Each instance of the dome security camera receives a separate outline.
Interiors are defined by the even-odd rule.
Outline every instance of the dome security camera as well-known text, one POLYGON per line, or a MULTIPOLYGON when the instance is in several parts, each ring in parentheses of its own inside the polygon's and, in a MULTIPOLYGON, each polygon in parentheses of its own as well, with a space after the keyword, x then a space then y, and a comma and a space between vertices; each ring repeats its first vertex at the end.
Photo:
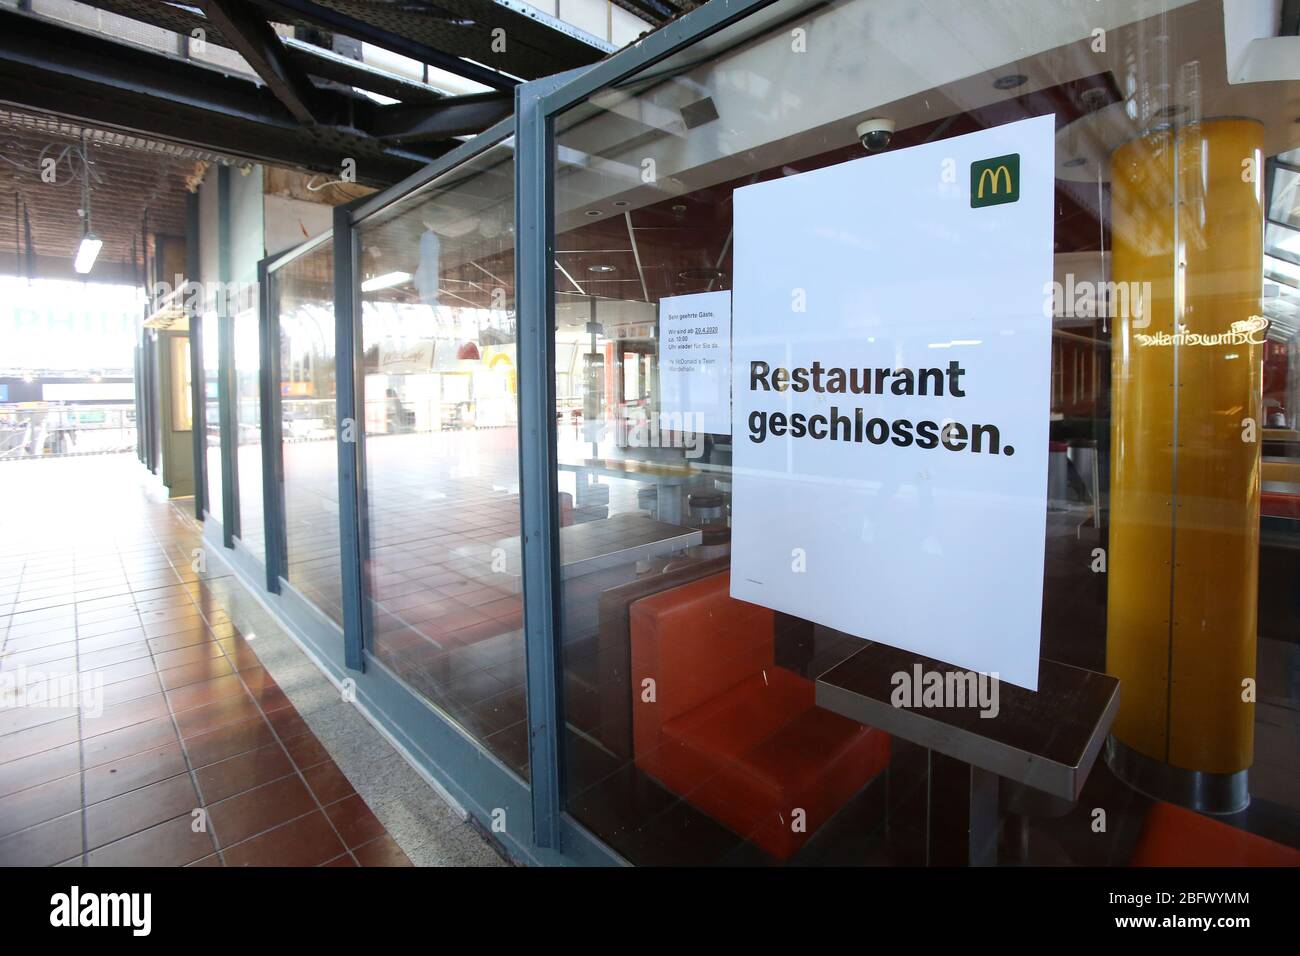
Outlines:
POLYGON ((856 126, 856 133, 863 148, 868 152, 876 152, 886 149, 890 144, 895 128, 895 122, 891 119, 883 117, 875 117, 866 120, 856 126))

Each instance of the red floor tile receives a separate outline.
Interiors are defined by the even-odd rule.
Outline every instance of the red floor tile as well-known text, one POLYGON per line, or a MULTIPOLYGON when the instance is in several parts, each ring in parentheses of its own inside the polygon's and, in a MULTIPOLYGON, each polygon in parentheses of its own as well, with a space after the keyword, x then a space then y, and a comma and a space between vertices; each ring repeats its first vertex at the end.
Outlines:
POLYGON ((228 849, 224 853, 227 866, 314 866, 333 859, 346 850, 324 814, 316 810, 308 815, 287 823, 228 849))
POLYGON ((150 674, 106 685, 102 688, 103 702, 104 707, 161 693, 162 689, 161 684, 156 674, 150 674))
POLYGON ((360 796, 354 794, 339 801, 326 806, 325 811, 349 850, 385 835, 386 830, 360 796))
POLYGON ((186 647, 175 650, 158 653, 153 656, 156 668, 161 671, 220 657, 222 652, 221 648, 215 641, 186 647))
POLYGON ((0 838, 21 830, 79 810, 81 806, 80 776, 74 774, 53 781, 34 786, 0 798, 0 838))
POLYGON ((410 860, 391 837, 387 834, 352 850, 354 856, 359 864, 364 867, 379 867, 412 866, 410 860))
POLYGON ((165 698, 160 694, 105 707, 100 714, 83 713, 81 731, 83 740, 166 716, 169 712, 165 698))
POLYGON ((293 765, 281 745, 275 744, 235 756, 196 771, 195 778, 205 804, 210 805, 294 773, 293 765))
POLYGON ((93 767, 159 747, 175 741, 177 737, 174 723, 169 715, 91 738, 83 742, 84 764, 87 768, 93 767))
POLYGON ((67 744, 80 739, 77 717, 70 717, 0 737, 0 763, 25 757, 67 744))
POLYGON ((229 724, 251 719, 260 715, 261 711, 245 691, 241 688, 237 696, 232 696, 215 702, 175 713, 176 723, 183 739, 207 733, 229 724))
POLYGON ((91 866, 154 866, 165 867, 184 866, 202 860, 213 853, 214 845, 209 833, 195 830, 195 819, 189 812, 93 850, 86 857, 91 866))
POLYGON ((173 690, 194 683, 202 682, 234 673, 234 669, 228 661, 223 658, 212 658, 190 664, 159 670, 158 677, 164 690, 173 690))
POLYGON ((355 793, 352 785, 331 758, 330 759, 302 771, 303 776, 312 792, 322 805, 333 803, 355 793))
POLYGON ((167 692, 166 696, 172 710, 176 712, 192 709, 240 695, 244 693, 244 684, 237 675, 231 674, 206 681, 187 685, 167 692))
POLYGON ((156 654, 163 653, 214 641, 213 637, 206 629, 196 628, 165 636, 149 638, 147 642, 152 652, 156 654))
POLYGON ((185 743, 191 764, 196 769, 277 742, 270 726, 262 716, 257 717, 224 726, 211 732, 188 738, 185 743))
POLYGON ((82 824, 80 812, 75 812, 24 830, 0 839, 0 866, 53 866, 82 853, 82 824))
POLYGON ((286 740, 301 735, 311 733, 310 728, 293 707, 289 706, 272 711, 267 714, 268 719, 282 740, 286 740))
POLYGON ((17 760, 0 763, 0 797, 77 772, 80 766, 80 744, 71 743, 17 760))
POLYGON ((328 752, 315 736, 311 734, 307 734, 285 739, 284 744, 295 764, 302 770, 330 759, 328 752))
MULTIPOLYGON (((95 712, 30 708, 0 711, 0 865, 211 866, 230 865, 358 865, 349 847, 360 847, 367 863, 408 863, 256 655, 256 644, 231 622, 220 587, 199 580, 188 566, 198 536, 170 504, 134 497, 121 500, 126 510, 102 506, 97 513, 111 518, 113 531, 80 527, 68 543, 35 542, 29 557, 8 550, 0 559, 0 624, 4 668, 78 673, 95 688, 95 712)), ((324 606, 338 600, 334 566, 318 561, 301 567, 300 584, 324 606)), ((429 586, 413 576, 408 589, 422 612, 462 613, 467 624, 478 616, 465 602, 428 600, 429 586)), ((504 598, 438 569, 438 586, 456 586, 486 603, 504 598)), ((441 546, 435 556, 398 555, 417 575, 451 556, 441 546)))
POLYGON ((92 805, 86 808, 86 836, 88 849, 94 849, 183 814, 189 814, 200 805, 189 774, 173 777, 92 805))
POLYGON ((187 772, 187 766, 180 744, 175 741, 161 747, 106 762, 86 770, 84 774, 85 803, 91 804, 116 797, 131 791, 187 772))
POLYGON ((264 831, 316 809, 316 802, 300 779, 296 776, 289 776, 209 806, 209 818, 220 846, 228 847, 257 835, 264 831))

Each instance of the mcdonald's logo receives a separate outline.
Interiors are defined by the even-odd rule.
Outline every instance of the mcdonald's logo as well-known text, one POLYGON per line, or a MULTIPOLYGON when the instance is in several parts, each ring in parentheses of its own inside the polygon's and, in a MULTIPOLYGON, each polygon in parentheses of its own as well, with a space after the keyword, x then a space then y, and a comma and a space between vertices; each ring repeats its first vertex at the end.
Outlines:
POLYGON ((972 162, 970 172, 970 206, 974 208, 1016 202, 1019 198, 1019 153, 972 162))

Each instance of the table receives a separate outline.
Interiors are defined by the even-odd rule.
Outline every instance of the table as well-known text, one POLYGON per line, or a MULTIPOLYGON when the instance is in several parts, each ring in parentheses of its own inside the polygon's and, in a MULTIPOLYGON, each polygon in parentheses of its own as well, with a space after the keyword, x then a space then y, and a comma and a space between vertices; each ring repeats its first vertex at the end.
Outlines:
POLYGON ((699 477, 699 470, 688 464, 653 462, 634 459, 587 459, 581 462, 559 462, 558 469, 593 475, 653 483, 656 487, 657 511, 659 520, 669 525, 681 525, 683 518, 680 487, 691 482, 699 477))
MULTIPOLYGON (((608 568, 632 564, 639 560, 673 552, 701 543, 703 533, 698 529, 679 526, 658 521, 638 512, 618 514, 607 518, 562 527, 559 532, 560 544, 561 578, 565 580, 608 568)), ((515 592, 521 591, 522 567, 519 536, 515 536, 496 543, 504 552, 505 576, 515 592)), ((492 575, 492 581, 501 581, 502 575, 492 575)))
POLYGON ((1070 802, 1077 800, 1119 708, 1119 681, 1115 677, 1048 660, 1041 660, 1038 693, 1003 682, 998 683, 998 715, 982 718, 978 707, 895 707, 892 702, 896 673, 939 673, 966 672, 935 660, 871 641, 852 656, 824 673, 815 683, 816 705, 926 748, 929 752, 927 843, 926 858, 930 864, 990 865, 996 863, 999 824, 998 785, 1003 777, 1070 802))

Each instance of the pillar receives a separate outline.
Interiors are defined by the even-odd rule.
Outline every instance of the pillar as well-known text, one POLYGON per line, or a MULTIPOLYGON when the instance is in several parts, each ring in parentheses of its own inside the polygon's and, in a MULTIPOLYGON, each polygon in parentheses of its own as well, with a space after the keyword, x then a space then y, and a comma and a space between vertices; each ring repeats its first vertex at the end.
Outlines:
POLYGON ((1246 773, 1253 756, 1254 697, 1243 683, 1255 677, 1259 533, 1260 422, 1262 366, 1262 125, 1246 119, 1216 119, 1150 133, 1119 147, 1111 157, 1112 275, 1121 311, 1126 290, 1130 308, 1113 319, 1113 390, 1108 581, 1107 670, 1121 680, 1121 704, 1107 749, 1107 760, 1119 776, 1153 796, 1209 812, 1233 812, 1247 803, 1246 773))

